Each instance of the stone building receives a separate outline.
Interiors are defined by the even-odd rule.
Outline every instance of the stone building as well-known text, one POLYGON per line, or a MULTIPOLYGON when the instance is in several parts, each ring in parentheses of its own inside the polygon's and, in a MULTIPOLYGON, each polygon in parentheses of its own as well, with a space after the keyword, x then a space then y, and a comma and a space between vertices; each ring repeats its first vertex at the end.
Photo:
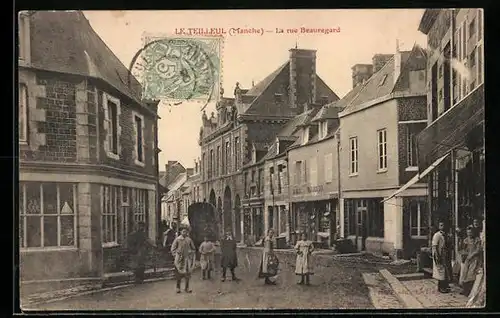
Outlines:
POLYGON ((115 268, 115 254, 124 244, 138 221, 146 222, 149 239, 155 240, 158 226, 156 193, 158 176, 157 139, 157 102, 145 102, 140 99, 141 88, 137 81, 95 32, 82 12, 61 12, 38 11, 19 13, 19 156, 20 160, 19 215, 20 275, 22 281, 53 279, 63 280, 78 277, 101 279, 104 272, 115 268), (130 79, 131 85, 124 84, 130 79))
POLYGON ((341 127, 340 135, 341 207, 341 232, 343 237, 351 239, 359 250, 391 255, 395 257, 408 256, 414 253, 426 240, 427 227, 425 222, 427 213, 426 203, 427 185, 422 182, 415 183, 406 191, 397 195, 392 193, 412 178, 417 170, 417 164, 415 135, 425 128, 427 120, 425 75, 426 65, 426 52, 416 44, 411 51, 400 52, 399 50, 374 74, 370 75, 369 80, 357 86, 343 98, 344 108, 339 114, 341 127))
POLYGON ((485 219, 485 154, 484 131, 484 13, 482 9, 428 9, 424 13, 418 30, 427 35, 427 40, 429 55, 427 63, 427 111, 428 117, 427 126, 418 136, 418 162, 419 170, 412 181, 424 178, 427 173, 429 212, 427 224, 430 230, 428 238, 430 243, 432 233, 435 232, 438 219, 447 221, 447 225, 455 237, 454 258, 457 256, 459 235, 454 229, 464 228, 472 223, 473 218, 485 219))
POLYGON ((303 111, 303 105, 316 101, 331 102, 338 99, 337 95, 316 75, 316 50, 290 49, 290 59, 256 85, 249 89, 242 89, 237 82, 234 92, 234 98, 221 97, 216 106, 217 116, 213 112, 210 117, 203 113, 203 117, 199 143, 201 147, 202 161, 202 186, 204 197, 217 208, 221 229, 233 231, 238 241, 243 239, 241 228, 242 219, 241 212, 242 199, 246 196, 245 192, 242 168, 252 161, 252 147, 270 143, 275 139, 277 133, 286 122, 303 111))

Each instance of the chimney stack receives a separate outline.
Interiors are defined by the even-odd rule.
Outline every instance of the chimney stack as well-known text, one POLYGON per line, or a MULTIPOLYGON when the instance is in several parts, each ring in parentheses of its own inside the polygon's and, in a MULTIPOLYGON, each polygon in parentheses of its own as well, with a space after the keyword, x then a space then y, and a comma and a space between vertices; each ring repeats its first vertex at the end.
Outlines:
POLYGON ((392 57, 394 55, 390 54, 375 54, 372 59, 373 68, 373 72, 374 74, 380 70, 392 57))
POLYGON ((396 39, 396 51, 394 55, 394 82, 395 84, 400 75, 401 71, 401 55, 399 47, 399 41, 400 40, 396 39))
POLYGON ((289 81, 290 89, 290 104, 292 108, 296 108, 305 103, 314 102, 316 101, 316 50, 298 49, 289 49, 290 55, 290 77, 289 81))
POLYGON ((351 68, 352 72, 353 88, 364 83, 365 82, 373 75, 373 65, 369 64, 356 64, 351 68))

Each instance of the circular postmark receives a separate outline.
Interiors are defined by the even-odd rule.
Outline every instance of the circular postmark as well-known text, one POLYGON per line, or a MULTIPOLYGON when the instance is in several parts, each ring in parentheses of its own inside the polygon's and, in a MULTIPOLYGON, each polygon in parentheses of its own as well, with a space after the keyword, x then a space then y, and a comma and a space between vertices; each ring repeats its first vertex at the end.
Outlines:
POLYGON ((220 79, 220 62, 221 38, 177 38, 161 37, 146 39, 146 43, 135 55, 130 66, 129 85, 132 85, 133 77, 139 81, 142 87, 142 99, 162 100, 179 104, 183 101, 198 101, 207 104, 218 91, 220 79))

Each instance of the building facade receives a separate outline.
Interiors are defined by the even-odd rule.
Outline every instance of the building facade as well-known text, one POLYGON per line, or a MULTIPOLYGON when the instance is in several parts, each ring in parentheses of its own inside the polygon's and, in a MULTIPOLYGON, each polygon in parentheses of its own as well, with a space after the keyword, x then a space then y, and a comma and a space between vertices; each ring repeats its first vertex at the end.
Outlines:
POLYGON ((338 193, 339 185, 338 172, 339 166, 338 155, 338 139, 336 135, 339 125, 338 113, 340 109, 335 106, 337 102, 320 107, 314 107, 304 116, 299 125, 296 133, 297 139, 288 150, 288 163, 290 167, 289 189, 291 209, 290 226, 293 233, 292 243, 297 240, 300 233, 306 233, 308 238, 316 242, 324 242, 326 247, 331 246, 336 234, 338 211, 338 193))
POLYGON ((428 127, 418 135, 419 177, 428 173, 429 229, 429 242, 439 220, 444 220, 455 237, 455 257, 457 254, 459 235, 456 228, 465 228, 475 218, 484 220, 485 214, 484 196, 485 168, 484 122, 484 26, 483 9, 448 9, 430 10, 425 11, 420 23, 419 30, 427 35, 429 56, 427 66, 427 95, 428 127))
POLYGON ((358 84, 344 99, 344 110, 339 114, 341 126, 340 139, 341 149, 340 158, 342 210, 341 231, 344 237, 351 239, 359 250, 391 255, 395 257, 409 256, 425 242, 427 225, 421 220, 426 218, 426 184, 422 182, 416 183, 404 192, 393 195, 394 191, 413 177, 417 168, 415 135, 425 128, 427 118, 425 82, 426 54, 420 47, 416 46, 411 51, 401 52, 397 51, 376 73, 371 75, 369 80, 358 84))
POLYGON ((124 245, 129 234, 140 220, 146 223, 149 238, 155 241, 158 223, 156 194, 158 169, 157 146, 157 102, 140 101, 141 86, 99 37, 81 12, 52 12, 38 11, 19 14, 19 155, 20 161, 19 220, 20 270, 22 281, 82 277, 99 278, 114 266, 115 252, 124 245), (131 79, 131 86, 123 84, 127 78, 131 79))
POLYGON ((221 97, 217 104, 217 117, 213 112, 210 118, 204 113, 199 143, 201 147, 202 167, 201 182, 204 196, 208 201, 216 206, 222 230, 233 232, 237 240, 243 240, 242 225, 244 221, 242 215, 242 200, 245 196, 245 182, 242 168, 252 161, 252 146, 271 143, 282 126, 292 118, 303 111, 303 104, 320 100, 328 103, 338 99, 337 95, 316 75, 316 50, 291 49, 289 60, 257 84, 249 89, 242 89, 237 82, 234 92, 234 98, 227 98, 221 97))

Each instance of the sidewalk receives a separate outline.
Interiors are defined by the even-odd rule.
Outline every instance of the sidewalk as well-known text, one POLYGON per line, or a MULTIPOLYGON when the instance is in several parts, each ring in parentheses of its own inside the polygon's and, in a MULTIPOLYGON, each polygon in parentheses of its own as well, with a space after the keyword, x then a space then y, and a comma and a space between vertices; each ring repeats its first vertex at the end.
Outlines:
POLYGON ((420 309, 437 308, 465 308, 468 298, 460 293, 461 289, 457 286, 451 283, 451 292, 446 294, 439 293, 437 289, 437 281, 431 278, 427 278, 420 274, 393 275, 387 269, 381 269, 379 273, 371 274, 375 277, 363 277, 370 290, 370 295, 373 303, 376 308, 384 309, 393 308, 386 304, 393 302, 396 297, 401 307, 394 307, 396 308, 420 309), (390 294, 385 287, 390 286, 390 294))

